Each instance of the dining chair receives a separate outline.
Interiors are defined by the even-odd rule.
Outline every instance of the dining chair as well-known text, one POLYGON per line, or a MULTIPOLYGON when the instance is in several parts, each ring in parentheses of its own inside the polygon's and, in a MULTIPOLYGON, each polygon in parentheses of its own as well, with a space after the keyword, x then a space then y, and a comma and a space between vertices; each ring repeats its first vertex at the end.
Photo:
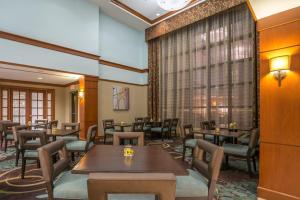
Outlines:
POLYGON ((143 132, 144 130, 143 131, 144 123, 145 122, 134 122, 132 125, 132 132, 143 132))
MULTIPOLYGON (((200 122, 200 128, 203 130, 214 130, 211 125, 211 122, 209 121, 204 121, 200 122)), ((212 135, 210 135, 206 134, 208 135, 203 135, 203 137, 204 139, 209 141, 213 143, 217 142, 216 141, 215 137, 212 135)))
POLYGON ((167 119, 163 120, 163 121, 160 127, 155 127, 151 128, 151 136, 152 134, 153 133, 159 133, 161 136, 162 142, 164 139, 164 137, 169 137, 171 124, 172 120, 170 119, 167 119))
MULTIPOLYGON (((4 152, 8 151, 7 150, 8 144, 8 142, 11 142, 11 144, 14 140, 12 129, 13 126, 17 126, 21 124, 19 123, 4 123, 3 125, 2 123, 3 134, 4 148, 4 152)), ((2 148, 2 143, 1 146, 2 148)))
POLYGON ((78 132, 72 135, 62 136, 57 138, 63 139, 66 143, 67 143, 71 141, 78 141, 79 139, 80 123, 71 123, 67 122, 69 123, 62 123, 61 125, 61 129, 64 130, 74 130, 78 131, 78 132))
POLYGON ((174 134, 174 136, 177 137, 177 129, 179 122, 179 118, 176 118, 172 119, 170 131, 170 132, 171 137, 173 132, 174 134))
POLYGON ((59 127, 58 126, 58 120, 51 120, 53 121, 49 121, 47 125, 47 129, 51 129, 59 127))
POLYGON ((176 200, 191 199, 202 199, 213 200, 217 182, 222 162, 224 151, 223 153, 223 148, 201 139, 197 140, 197 142, 194 157, 192 164, 192 170, 188 170, 190 175, 186 176, 177 176, 176 187, 176 200), (205 155, 210 154, 210 159, 206 159, 205 155))
POLYGON ((104 135, 104 144, 106 143, 107 137, 108 136, 114 137, 113 136, 113 135, 115 131, 114 120, 112 119, 105 119, 107 120, 102 120, 104 135))
POLYGON ((136 119, 135 117, 135 122, 144 122, 144 118, 142 117, 137 117, 136 119))
POLYGON ((175 200, 176 180, 174 174, 170 173, 90 173, 87 183, 88 191, 88 200, 106 200, 108 199, 113 200, 123 199, 121 200, 159 200, 175 200))
MULTIPOLYGON (((123 140, 126 139, 132 140, 135 139, 138 141, 137 144, 139 146, 144 146, 144 132, 115 132, 113 138, 113 145, 117 146, 120 145, 120 142, 123 138, 123 140)), ((133 143, 132 141, 131 143, 133 143)))
POLYGON ((143 121, 144 121, 143 131, 145 134, 146 135, 150 135, 150 140, 151 138, 151 126, 152 128, 151 118, 149 117, 144 117, 143 121))
POLYGON ((67 148, 68 152, 71 152, 73 162, 75 160, 74 157, 74 153, 85 153, 89 151, 94 145, 94 143, 97 131, 97 125, 93 125, 88 128, 87 137, 87 139, 85 140, 81 140, 71 141, 66 143, 66 150, 67 148))
POLYGON ((35 129, 46 129, 47 128, 48 120, 46 119, 38 119, 36 120, 35 121, 35 125, 36 123, 35 129))
POLYGON ((69 171, 70 167, 69 163, 70 161, 67 150, 65 144, 63 140, 57 140, 39 148, 38 153, 39 158, 43 177, 47 191, 49 200, 58 199, 88 199, 87 190, 87 182, 88 176, 79 174, 73 174, 69 171), (55 163, 52 155, 58 155, 59 155, 55 163))
POLYGON ((250 140, 248 144, 249 145, 235 144, 225 143, 223 144, 224 152, 226 160, 226 165, 229 166, 229 157, 234 157, 245 158, 247 162, 247 164, 249 176, 252 176, 253 174, 251 166, 251 160, 252 158, 253 168, 255 172, 256 170, 256 147, 258 143, 259 137, 259 130, 257 129, 253 129, 250 134, 250 140))
POLYGON ((0 143, 1 147, 0 145, 1 148, 4 140, 3 125, 5 123, 12 122, 9 120, 0 120, 0 143))
POLYGON ((21 132, 17 133, 18 135, 20 147, 21 157, 22 161, 21 174, 21 178, 24 179, 26 165, 26 161, 29 160, 33 160, 37 161, 38 168, 39 166, 39 159, 37 149, 47 143, 47 136, 45 131, 41 130, 32 130, 34 131, 21 132), (31 140, 33 140, 37 139, 37 137, 39 142, 31 142, 31 140))
POLYGON ((183 140, 182 139, 183 145, 183 153, 182 160, 184 161, 185 159, 186 149, 191 149, 193 156, 193 151, 196 146, 197 142, 197 139, 195 139, 193 131, 193 127, 192 124, 187 124, 182 126, 183 140))
POLYGON ((20 155, 20 147, 19 140, 18 131, 23 130, 25 130, 29 128, 25 125, 20 125, 18 126, 13 126, 12 129, 13 136, 14 142, 16 153, 15 162, 15 166, 18 166, 18 163, 20 155))

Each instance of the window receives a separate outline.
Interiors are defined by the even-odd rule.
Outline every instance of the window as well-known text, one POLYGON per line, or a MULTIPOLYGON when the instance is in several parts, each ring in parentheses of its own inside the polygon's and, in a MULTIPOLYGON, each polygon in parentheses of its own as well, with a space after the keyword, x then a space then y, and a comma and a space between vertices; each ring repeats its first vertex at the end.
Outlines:
POLYGON ((26 124, 29 120, 33 122, 37 119, 44 119, 53 120, 55 116, 53 112, 55 108, 54 101, 55 103, 54 94, 54 90, 50 89, 42 89, 38 88, 38 89, 19 87, 4 86, 0 86, 0 120, 11 120, 22 124, 26 124))

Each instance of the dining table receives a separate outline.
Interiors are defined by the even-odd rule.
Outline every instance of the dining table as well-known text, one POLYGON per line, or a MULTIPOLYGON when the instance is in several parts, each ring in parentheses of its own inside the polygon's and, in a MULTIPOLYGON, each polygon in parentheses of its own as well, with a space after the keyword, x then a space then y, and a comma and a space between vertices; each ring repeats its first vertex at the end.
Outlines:
POLYGON ((170 154, 161 147, 159 146, 133 146, 132 148, 134 151, 134 156, 130 157, 123 156, 124 146, 100 145, 95 145, 91 150, 87 152, 84 156, 74 167, 71 172, 74 174, 104 173, 172 173, 177 176, 181 176, 188 175, 188 172, 184 166, 172 158, 170 154))

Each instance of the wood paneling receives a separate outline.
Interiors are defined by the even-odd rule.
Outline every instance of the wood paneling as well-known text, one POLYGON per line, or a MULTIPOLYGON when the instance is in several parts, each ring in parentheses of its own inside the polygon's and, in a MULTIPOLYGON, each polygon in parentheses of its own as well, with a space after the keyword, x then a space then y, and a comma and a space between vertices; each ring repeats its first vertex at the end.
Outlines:
POLYGON ((0 31, 0 38, 18 42, 27 44, 48 49, 65 53, 74 55, 91 59, 96 60, 100 59, 99 58, 99 57, 100 56, 89 53, 73 49, 57 45, 49 43, 43 41, 37 40, 22 36, 6 32, 0 31))
POLYGON ((98 76, 97 78, 89 76, 82 76, 79 81, 79 91, 84 91, 84 96, 83 98, 79 98, 80 112, 80 122, 81 130, 80 137, 84 139, 86 138, 87 131, 89 127, 89 126, 93 125, 98 124, 98 76))
POLYGON ((298 19, 300 11, 300 6, 296 10, 294 9, 265 18, 258 21, 260 58, 260 124, 261 138, 260 161, 260 174, 258 192, 258 196, 265 199, 276 200, 289 200, 300 199, 300 189, 299 185, 300 175, 299 171, 300 167, 300 128, 299 124, 300 114, 300 37, 300 22, 298 19), (291 58, 291 71, 288 72, 286 77, 279 88, 277 80, 270 74, 269 66, 269 59, 280 55, 289 55, 291 58))

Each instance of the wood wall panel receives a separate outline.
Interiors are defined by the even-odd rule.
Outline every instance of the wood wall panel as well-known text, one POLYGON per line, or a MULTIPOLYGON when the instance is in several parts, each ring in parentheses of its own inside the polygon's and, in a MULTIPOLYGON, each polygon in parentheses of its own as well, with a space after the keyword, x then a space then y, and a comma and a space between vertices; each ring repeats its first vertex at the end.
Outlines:
POLYGON ((300 126, 299 122, 300 116, 300 22, 298 18, 300 11, 300 6, 298 8, 271 16, 258 21, 260 58, 260 127, 261 135, 260 164, 260 174, 258 192, 259 197, 270 200, 289 200, 300 199, 300 188, 299 184, 300 176, 300 126), (270 74, 269 66, 269 59, 281 55, 289 55, 291 59, 291 71, 288 72, 286 77, 279 88, 277 80, 270 74))
POLYGON ((79 90, 85 91, 84 92, 84 97, 79 99, 80 109, 80 122, 81 130, 80 137, 84 139, 86 138, 86 136, 89 126, 93 125, 98 124, 98 78, 89 76, 82 76, 79 81, 79 90))

